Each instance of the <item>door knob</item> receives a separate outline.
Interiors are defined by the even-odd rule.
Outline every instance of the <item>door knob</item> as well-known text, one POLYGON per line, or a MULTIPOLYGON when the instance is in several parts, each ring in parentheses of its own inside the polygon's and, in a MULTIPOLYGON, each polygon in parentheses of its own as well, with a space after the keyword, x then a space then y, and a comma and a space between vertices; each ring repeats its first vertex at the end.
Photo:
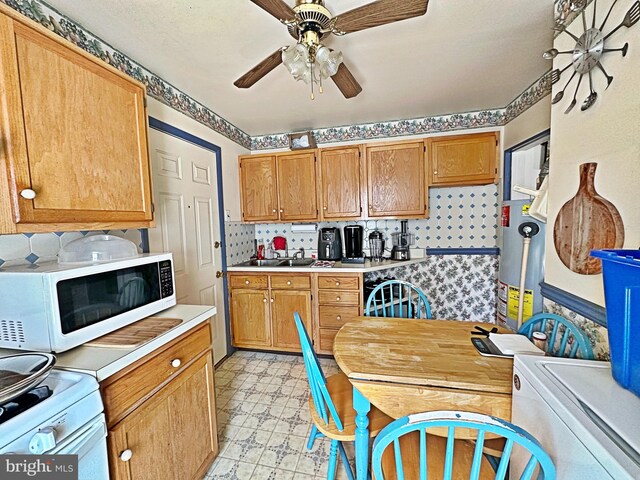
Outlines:
POLYGON ((30 189, 23 189, 20 193, 21 197, 25 198, 23 199, 31 200, 35 198, 36 197, 36 193, 34 190, 30 189))
POLYGON ((133 454, 132 450, 130 449, 125 449, 119 456, 120 460, 127 462, 132 458, 133 454))
POLYGON ((221 245, 219 241, 215 241, 214 243, 214 247, 215 249, 220 248, 221 245))
POLYGON ((221 278, 225 274, 221 271, 216 271, 216 278, 221 278))

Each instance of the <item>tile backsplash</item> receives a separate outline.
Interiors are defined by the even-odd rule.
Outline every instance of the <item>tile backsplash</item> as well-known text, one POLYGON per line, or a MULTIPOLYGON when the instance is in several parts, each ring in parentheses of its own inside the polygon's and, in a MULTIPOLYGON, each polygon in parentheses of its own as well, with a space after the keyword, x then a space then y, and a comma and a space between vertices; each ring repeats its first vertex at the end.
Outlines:
POLYGON ((133 242, 141 252, 144 250, 142 229, 129 229, 127 230, 95 231, 69 232, 60 232, 29 234, 0 235, 0 267, 7 267, 12 265, 31 264, 55 260, 61 247, 72 241, 86 236, 100 234, 109 234, 125 238, 133 242))
MULTIPOLYGON (((498 189, 496 184, 483 186, 439 188, 431 189, 429 195, 429 207, 430 213, 428 219, 409 220, 409 232, 415 234, 416 248, 491 248, 497 246, 498 210, 498 189)), ((291 233, 291 224, 255 224, 255 238, 266 241, 277 235, 286 236, 290 252, 301 247, 313 251, 317 248, 317 233, 291 233)), ((370 231, 377 229, 383 231, 390 246, 391 234, 400 230, 400 220, 369 220, 353 222, 319 222, 318 228, 330 226, 342 227, 346 225, 356 223, 364 227, 365 239, 370 231)))
POLYGON ((238 222, 225 222, 225 231, 226 253, 227 265, 233 265, 248 260, 254 252, 255 226, 252 224, 245 224, 238 222))

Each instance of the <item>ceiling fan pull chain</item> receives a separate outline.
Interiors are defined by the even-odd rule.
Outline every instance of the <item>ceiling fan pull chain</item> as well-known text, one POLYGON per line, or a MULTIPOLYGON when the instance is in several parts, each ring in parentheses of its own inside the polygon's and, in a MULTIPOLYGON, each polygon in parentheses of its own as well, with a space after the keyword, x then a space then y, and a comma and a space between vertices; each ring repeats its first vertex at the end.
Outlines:
POLYGON ((310 67, 311 82, 310 80, 311 88, 311 100, 315 100, 314 89, 314 72, 313 68, 314 62, 311 62, 310 67))

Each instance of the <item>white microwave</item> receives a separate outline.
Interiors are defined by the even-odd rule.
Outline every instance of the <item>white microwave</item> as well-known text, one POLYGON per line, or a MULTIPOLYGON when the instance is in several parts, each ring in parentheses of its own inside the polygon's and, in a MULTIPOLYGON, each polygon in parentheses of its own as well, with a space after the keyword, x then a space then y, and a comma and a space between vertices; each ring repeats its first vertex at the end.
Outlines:
POLYGON ((159 254, 145 254, 129 259, 89 265, 71 265, 54 262, 4 268, 0 269, 0 347, 5 348, 51 352, 63 352, 170 307, 176 304, 175 288, 171 253, 159 254))

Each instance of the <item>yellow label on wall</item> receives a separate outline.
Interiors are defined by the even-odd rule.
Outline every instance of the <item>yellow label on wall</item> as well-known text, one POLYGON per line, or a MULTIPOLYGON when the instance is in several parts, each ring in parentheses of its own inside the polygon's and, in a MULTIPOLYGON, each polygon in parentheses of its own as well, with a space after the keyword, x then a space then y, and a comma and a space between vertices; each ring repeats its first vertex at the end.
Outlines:
POLYGON ((529 215, 529 211, 531 207, 531 205, 529 204, 525 204, 523 205, 522 206, 522 215, 527 216, 529 215))
MULTIPOLYGON (((518 315, 519 288, 514 286, 509 285, 508 304, 508 315, 510 318, 517 319, 518 315)), ((523 322, 525 321, 533 315, 533 291, 525 288, 524 294, 523 317, 523 322)))

